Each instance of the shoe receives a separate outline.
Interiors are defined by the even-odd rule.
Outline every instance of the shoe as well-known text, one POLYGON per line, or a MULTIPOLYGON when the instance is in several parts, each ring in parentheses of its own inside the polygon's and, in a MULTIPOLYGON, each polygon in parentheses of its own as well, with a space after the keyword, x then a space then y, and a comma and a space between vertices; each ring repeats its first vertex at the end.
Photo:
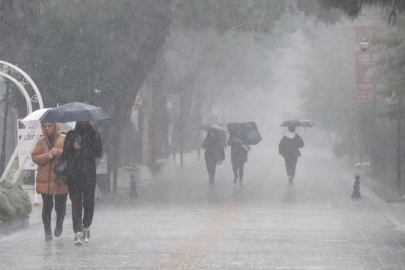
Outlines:
POLYGON ((237 184, 237 177, 235 177, 233 181, 234 184, 237 184))
POLYGON ((83 228, 83 243, 87 243, 86 244, 90 242, 90 229, 88 228, 83 228))
POLYGON ((74 239, 75 241, 75 245, 82 245, 83 243, 83 232, 77 232, 75 235, 74 239))
POLYGON ((55 228, 54 232, 54 236, 57 237, 59 237, 62 233, 63 229, 62 225, 60 226, 57 225, 55 228))
POLYGON ((53 238, 52 234, 46 234, 45 237, 45 241, 52 241, 53 239, 53 238))
POLYGON ((291 176, 288 177, 289 184, 293 184, 293 177, 291 176))
POLYGON ((243 186, 243 183, 240 179, 239 184, 239 186, 243 186))

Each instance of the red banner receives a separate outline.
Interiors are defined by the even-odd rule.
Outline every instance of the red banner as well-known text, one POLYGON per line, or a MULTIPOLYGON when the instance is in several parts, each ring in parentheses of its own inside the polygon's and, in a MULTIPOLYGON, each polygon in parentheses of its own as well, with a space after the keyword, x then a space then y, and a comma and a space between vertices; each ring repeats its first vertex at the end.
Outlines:
POLYGON ((375 36, 381 33, 380 27, 376 26, 356 26, 356 96, 356 101, 365 103, 374 101, 376 97, 376 83, 377 85, 376 77, 378 69, 375 63, 378 59, 380 55, 379 49, 371 46, 371 39, 375 36))

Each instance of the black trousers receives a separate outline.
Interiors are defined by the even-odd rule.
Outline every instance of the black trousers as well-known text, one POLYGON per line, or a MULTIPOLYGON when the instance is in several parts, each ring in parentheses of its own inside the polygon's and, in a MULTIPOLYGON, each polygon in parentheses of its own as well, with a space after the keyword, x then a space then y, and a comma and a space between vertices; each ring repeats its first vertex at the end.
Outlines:
POLYGON ((217 161, 213 159, 206 159, 206 165, 209 177, 210 182, 213 182, 215 180, 215 176, 217 161))
POLYGON ((285 163, 287 174, 290 177, 295 177, 296 167, 297 162, 298 158, 299 157, 285 157, 285 163))
POLYGON ((239 177, 240 182, 243 178, 244 168, 244 162, 238 161, 237 162, 233 162, 232 165, 233 170, 235 178, 238 178, 238 175, 239 177))
POLYGON ((52 235, 51 226, 51 215, 54 204, 54 200, 55 202, 55 209, 57 216, 56 226, 63 226, 64 216, 65 218, 66 212, 66 204, 67 194, 56 195, 50 194, 42 194, 43 204, 42 215, 43 225, 44 223, 45 234, 50 235, 52 235))
POLYGON ((83 227, 88 228, 92 224, 95 202, 94 204, 95 197, 95 193, 96 181, 94 177, 94 179, 81 178, 68 181, 69 194, 72 204, 72 213, 73 229, 75 233, 83 231, 83 227))

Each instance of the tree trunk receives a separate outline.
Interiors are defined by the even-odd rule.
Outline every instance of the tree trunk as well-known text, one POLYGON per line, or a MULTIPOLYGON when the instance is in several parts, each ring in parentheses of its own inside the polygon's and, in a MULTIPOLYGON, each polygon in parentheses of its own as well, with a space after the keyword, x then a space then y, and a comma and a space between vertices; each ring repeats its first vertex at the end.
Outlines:
POLYGON ((154 25, 150 25, 150 28, 144 40, 138 48, 138 58, 134 61, 132 66, 128 68, 126 76, 129 80, 120 84, 121 90, 116 92, 120 95, 118 96, 112 97, 117 99, 117 101, 111 100, 112 104, 116 104, 113 109, 112 118, 114 120, 109 131, 110 155, 111 153, 110 161, 113 174, 113 191, 115 192, 117 188, 118 174, 118 168, 120 165, 120 157, 119 152, 122 136, 122 131, 129 120, 133 104, 134 103, 139 90, 143 85, 147 76, 154 66, 159 53, 164 44, 169 32, 171 21, 170 6, 172 1, 165 1, 167 9, 166 19, 163 19, 154 25))
POLYGON ((6 84, 6 92, 4 100, 5 102, 3 129, 2 145, 0 159, 0 175, 4 172, 5 166, 5 161, 6 141, 7 133, 8 113, 8 104, 9 86, 9 82, 7 79, 6 84))

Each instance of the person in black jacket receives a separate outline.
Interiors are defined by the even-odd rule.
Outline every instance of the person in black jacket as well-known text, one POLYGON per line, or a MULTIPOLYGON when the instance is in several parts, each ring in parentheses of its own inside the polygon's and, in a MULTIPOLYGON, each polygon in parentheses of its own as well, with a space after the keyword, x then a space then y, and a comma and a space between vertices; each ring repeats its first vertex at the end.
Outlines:
POLYGON ((209 184, 213 184, 215 180, 215 175, 216 167, 217 163, 225 159, 224 147, 222 139, 218 130, 210 128, 206 137, 201 147, 205 149, 205 157, 206 165, 209 177, 209 184))
POLYGON ((303 139, 299 135, 295 133, 295 127, 292 126, 288 127, 289 132, 283 137, 279 144, 279 154, 283 156, 285 160, 285 164, 289 182, 291 185, 295 176, 296 166, 298 158, 301 154, 299 148, 302 148, 304 145, 303 139))
POLYGON ((247 157, 248 152, 247 147, 248 146, 244 146, 243 138, 241 130, 237 129, 237 130, 233 132, 230 136, 228 140, 228 146, 231 146, 231 161, 234 174, 234 184, 236 184, 238 180, 238 176, 239 178, 239 185, 242 185, 243 176, 244 172, 244 163, 246 163, 248 158, 247 157))
POLYGON ((72 174, 68 176, 67 180, 70 198, 72 203, 72 211, 73 229, 75 233, 75 244, 89 243, 90 239, 90 226, 92 222, 94 211, 94 206, 96 182, 96 164, 95 159, 101 157, 102 153, 102 146, 100 134, 93 129, 89 121, 77 122, 75 129, 67 133, 64 145, 64 150, 67 158, 73 161, 72 168, 72 174), (84 208, 84 213, 82 214, 84 208))

